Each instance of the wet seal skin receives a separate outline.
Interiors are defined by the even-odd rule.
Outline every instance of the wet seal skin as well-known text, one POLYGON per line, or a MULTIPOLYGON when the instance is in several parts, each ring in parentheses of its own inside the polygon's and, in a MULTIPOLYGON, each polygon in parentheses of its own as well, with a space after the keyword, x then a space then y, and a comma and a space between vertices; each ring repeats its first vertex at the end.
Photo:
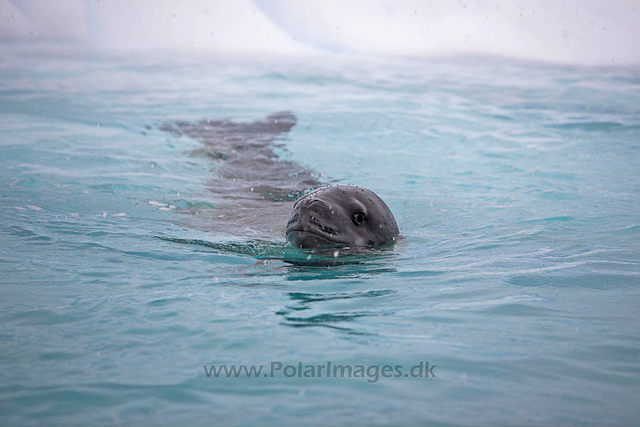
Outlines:
POLYGON ((329 247, 361 247, 378 248, 393 245, 400 233, 394 216, 382 199, 373 192, 367 189, 352 185, 333 185, 319 188, 301 197, 295 202, 292 213, 287 225, 286 232, 287 239, 291 245, 297 248, 311 249, 329 247))
MULTIPOLYGON (((371 249, 385 248, 394 244, 399 234, 397 223, 387 205, 372 191, 352 185, 337 185, 323 186, 318 174, 307 168, 276 154, 287 150, 280 141, 297 124, 297 118, 290 111, 280 111, 254 122, 240 123, 224 119, 203 119, 197 122, 177 121, 166 123, 160 128, 177 136, 190 137, 202 143, 202 147, 192 152, 194 156, 211 158, 215 165, 214 173, 206 188, 214 195, 211 209, 196 209, 197 218, 187 224, 207 231, 214 230, 238 237, 244 236, 256 241, 272 241, 286 232, 287 239, 293 248, 311 249, 316 255, 322 255, 322 248, 351 248, 348 253, 356 255, 371 249)), ((336 252, 332 249, 327 254, 332 259, 336 252)))

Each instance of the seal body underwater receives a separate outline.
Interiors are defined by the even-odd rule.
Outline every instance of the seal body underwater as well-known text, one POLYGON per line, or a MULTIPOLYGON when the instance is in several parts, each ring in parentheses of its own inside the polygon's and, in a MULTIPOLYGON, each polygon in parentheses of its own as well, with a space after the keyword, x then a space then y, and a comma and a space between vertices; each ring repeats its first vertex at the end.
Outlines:
POLYGON ((292 246, 300 248, 311 249, 328 246, 341 247, 368 247, 377 248, 394 244, 398 235, 399 231, 395 218, 383 200, 370 190, 356 186, 348 185, 338 185, 321 187, 299 198, 294 205, 286 230, 287 239, 292 246))
POLYGON ((180 136, 186 135, 203 143, 200 153, 219 162, 216 169, 217 178, 210 181, 207 187, 214 195, 216 208, 207 213, 200 211, 198 224, 208 224, 207 228, 249 238, 269 239, 285 233, 290 244, 298 248, 316 248, 325 246, 356 247, 380 247, 392 245, 399 233, 397 224, 387 205, 372 191, 352 185, 324 185, 312 171, 292 161, 280 158, 274 151, 278 140, 296 124, 296 118, 291 112, 280 112, 269 115, 266 119, 248 123, 206 119, 192 123, 183 121, 165 124, 161 129, 180 136))

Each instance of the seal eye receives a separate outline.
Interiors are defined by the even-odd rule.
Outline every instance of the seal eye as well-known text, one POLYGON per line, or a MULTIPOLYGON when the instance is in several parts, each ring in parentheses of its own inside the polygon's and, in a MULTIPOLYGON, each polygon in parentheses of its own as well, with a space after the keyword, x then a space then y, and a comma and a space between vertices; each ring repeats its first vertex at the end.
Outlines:
POLYGON ((366 219, 366 215, 362 212, 357 212, 353 215, 352 219, 355 225, 358 226, 362 226, 364 223, 366 219))

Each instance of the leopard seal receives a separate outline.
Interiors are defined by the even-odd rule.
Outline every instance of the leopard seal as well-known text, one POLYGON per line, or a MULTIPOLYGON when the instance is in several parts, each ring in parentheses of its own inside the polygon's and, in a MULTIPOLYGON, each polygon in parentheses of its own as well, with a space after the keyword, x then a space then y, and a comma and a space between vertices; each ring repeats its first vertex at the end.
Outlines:
POLYGON ((392 245, 399 234, 397 223, 387 205, 372 191, 352 185, 325 185, 312 170, 280 156, 277 152, 286 151, 278 141, 296 125, 297 119, 291 112, 283 111, 249 123, 240 123, 224 119, 205 119, 195 122, 179 121, 165 123, 160 129, 178 136, 186 136, 203 143, 196 154, 210 158, 216 163, 215 176, 207 185, 217 208, 206 211, 196 211, 200 220, 189 223, 194 227, 226 233, 233 236, 268 241, 286 234, 287 241, 295 248, 313 249, 323 247, 377 248, 392 245))
POLYGON ((400 233, 395 219, 391 211, 381 198, 371 191, 361 187, 350 185, 323 186, 301 197, 294 204, 292 214, 287 224, 286 233, 287 239, 291 245, 298 248, 313 249, 320 247, 370 247, 375 248, 392 245, 400 233))

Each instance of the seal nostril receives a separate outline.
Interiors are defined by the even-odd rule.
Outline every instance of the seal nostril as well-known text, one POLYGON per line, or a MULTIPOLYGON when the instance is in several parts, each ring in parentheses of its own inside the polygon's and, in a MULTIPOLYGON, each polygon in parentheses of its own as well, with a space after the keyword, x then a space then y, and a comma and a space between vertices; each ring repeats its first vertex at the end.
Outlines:
POLYGON ((304 206, 307 208, 311 206, 320 202, 322 202, 318 199, 311 199, 307 201, 304 206))

